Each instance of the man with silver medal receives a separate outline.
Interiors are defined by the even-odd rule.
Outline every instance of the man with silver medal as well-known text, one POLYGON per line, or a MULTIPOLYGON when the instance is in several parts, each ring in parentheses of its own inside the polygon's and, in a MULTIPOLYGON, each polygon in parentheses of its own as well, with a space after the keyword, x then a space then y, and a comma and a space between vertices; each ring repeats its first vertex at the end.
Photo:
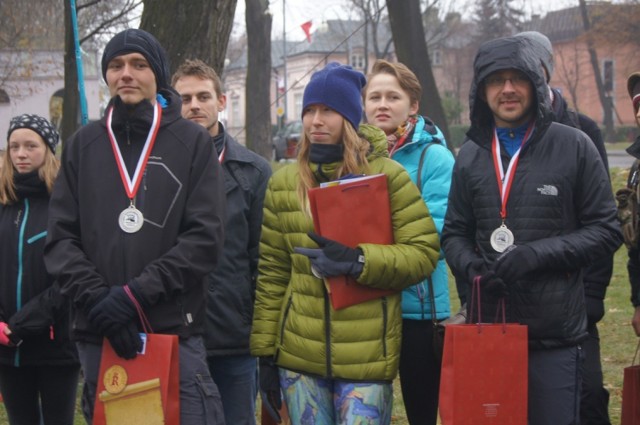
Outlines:
POLYGON ((532 425, 571 423, 579 423, 580 390, 579 367, 582 361, 581 343, 587 336, 583 276, 583 268, 599 258, 613 254, 622 241, 609 179, 597 150, 585 134, 573 128, 554 122, 546 82, 539 59, 527 53, 525 41, 515 36, 487 41, 481 45, 474 61, 474 77, 469 98, 471 125, 455 163, 441 243, 453 274, 467 283, 480 281, 482 316, 492 318, 501 299, 505 300, 507 321, 527 325, 529 342, 528 423, 532 425))
POLYGON ((105 337, 121 359, 134 359, 142 350, 141 313, 145 316, 149 332, 177 335, 179 339, 180 421, 181 425, 224 424, 220 395, 207 367, 203 338, 205 310, 205 275, 213 270, 222 247, 226 205, 222 175, 217 156, 206 130, 181 117, 181 99, 169 84, 169 66, 164 49, 150 33, 136 29, 127 29, 115 35, 106 45, 102 59, 102 72, 112 97, 101 120, 92 122, 81 128, 64 144, 60 173, 52 192, 45 259, 47 267, 71 301, 73 318, 72 335, 78 349, 84 380, 82 411, 88 423, 92 422, 103 341, 105 337))

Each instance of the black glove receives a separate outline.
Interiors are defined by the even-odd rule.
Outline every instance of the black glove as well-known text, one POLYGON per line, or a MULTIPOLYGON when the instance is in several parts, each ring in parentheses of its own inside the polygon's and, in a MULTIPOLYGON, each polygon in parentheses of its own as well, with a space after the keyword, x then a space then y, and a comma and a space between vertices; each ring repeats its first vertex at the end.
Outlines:
POLYGON ((508 295, 508 288, 504 281, 500 278, 491 270, 480 276, 480 288, 486 293, 496 297, 500 298, 504 297, 508 295))
POLYGON ((350 248, 340 243, 323 237, 312 232, 307 235, 319 245, 320 249, 314 249, 298 247, 294 248, 294 252, 305 255, 310 258, 312 269, 316 271, 321 277, 329 277, 343 275, 350 275, 354 277, 358 277, 362 271, 364 263, 364 256, 362 250, 358 248, 350 248))
POLYGON ((604 309, 604 301, 601 299, 587 295, 585 298, 586 305, 586 309, 588 324, 590 326, 599 322, 603 317, 605 312, 604 309))
POLYGON ((112 286, 105 297, 94 306, 91 309, 88 315, 88 319, 92 326, 98 330, 102 335, 109 335, 124 325, 130 323, 135 318, 137 311, 133 302, 126 293, 123 286, 112 286))
POLYGON ((492 266, 492 270, 495 272, 496 276, 500 278, 509 285, 514 283, 527 274, 538 268, 538 260, 537 255, 533 249, 526 245, 511 245, 498 258, 492 266))
POLYGON ((282 406, 281 389, 279 379, 279 373, 278 368, 271 357, 260 357, 259 362, 259 383, 262 401, 270 415, 277 423, 281 423, 281 418, 279 412, 282 406))
POLYGON ((138 352, 142 350, 142 342, 137 327, 133 321, 131 321, 126 324, 114 330, 109 334, 107 334, 107 338, 118 356, 125 359, 132 359, 136 357, 138 352))

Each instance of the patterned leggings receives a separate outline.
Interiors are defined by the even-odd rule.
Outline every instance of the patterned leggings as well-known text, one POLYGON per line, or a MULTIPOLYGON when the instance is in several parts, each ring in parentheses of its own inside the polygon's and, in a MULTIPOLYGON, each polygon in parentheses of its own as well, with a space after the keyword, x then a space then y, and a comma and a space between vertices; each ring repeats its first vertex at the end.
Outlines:
POLYGON ((280 368, 280 382, 292 424, 311 425, 389 425, 391 419, 393 399, 393 389, 391 383, 348 381, 318 378, 286 370, 280 368))

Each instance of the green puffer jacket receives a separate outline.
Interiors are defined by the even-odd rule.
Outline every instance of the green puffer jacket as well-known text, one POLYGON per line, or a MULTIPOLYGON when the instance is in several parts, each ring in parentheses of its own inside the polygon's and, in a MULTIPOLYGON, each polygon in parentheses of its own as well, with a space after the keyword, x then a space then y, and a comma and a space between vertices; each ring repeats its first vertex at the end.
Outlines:
MULTIPOLYGON (((310 262, 306 256, 294 253, 294 247, 318 247, 306 234, 314 229, 312 221, 301 209, 296 191, 298 179, 298 164, 292 164, 277 171, 270 180, 265 199, 256 298, 251 339, 251 353, 255 356, 273 356, 278 366, 295 371, 330 378, 389 381, 394 379, 398 371, 401 336, 401 293, 338 310, 332 310, 324 283, 311 274, 310 262)), ((385 173, 388 178, 395 245, 360 244, 365 256, 364 268, 358 280, 363 285, 401 290, 422 280, 432 273, 439 256, 439 241, 435 226, 418 190, 402 166, 388 158, 385 134, 373 126, 362 125, 359 132, 374 146, 368 157, 370 174, 385 173)), ((330 177, 339 164, 323 164, 322 171, 330 177)), ((313 170, 317 169, 317 164, 311 164, 313 170)))

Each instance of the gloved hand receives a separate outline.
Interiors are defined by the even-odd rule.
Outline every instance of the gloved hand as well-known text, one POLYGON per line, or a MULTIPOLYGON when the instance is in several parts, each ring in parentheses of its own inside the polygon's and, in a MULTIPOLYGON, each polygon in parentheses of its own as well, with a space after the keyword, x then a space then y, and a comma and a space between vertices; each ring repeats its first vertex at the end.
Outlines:
POLYGON ((586 309, 588 324, 590 326, 597 323, 603 318, 604 314, 604 301, 601 299, 587 295, 585 298, 586 305, 586 309))
POLYGON ((137 311, 133 302, 126 293, 123 286, 112 286, 108 294, 94 306, 89 310, 88 319, 92 326, 97 329, 100 334, 107 336, 113 333, 117 329, 131 322, 135 318, 137 311))
POLYGON ((484 274, 480 276, 480 288, 486 293, 496 297, 500 298, 504 297, 508 295, 508 288, 504 281, 500 278, 496 276, 495 272, 489 270, 484 274))
POLYGON ((323 277, 329 277, 343 275, 350 275, 354 277, 358 277, 362 271, 364 263, 364 256, 362 250, 358 248, 350 248, 338 242, 323 237, 312 232, 307 235, 319 245, 320 249, 314 249, 298 247, 294 248, 294 252, 305 255, 310 258, 313 269, 323 277))
POLYGON ((277 423, 281 423, 281 418, 279 412, 282 406, 281 389, 279 379, 279 373, 278 368, 271 357, 260 357, 259 362, 259 383, 262 401, 270 415, 277 423))
POLYGON ((512 245, 500 255, 491 268, 495 273, 496 276, 500 278, 509 285, 514 283, 522 277, 538 268, 538 260, 537 255, 533 249, 526 245, 512 245))
POLYGON ((132 321, 129 322, 106 335, 111 345, 118 356, 125 359, 132 359, 137 356, 137 352, 142 349, 142 342, 136 324, 132 321))

